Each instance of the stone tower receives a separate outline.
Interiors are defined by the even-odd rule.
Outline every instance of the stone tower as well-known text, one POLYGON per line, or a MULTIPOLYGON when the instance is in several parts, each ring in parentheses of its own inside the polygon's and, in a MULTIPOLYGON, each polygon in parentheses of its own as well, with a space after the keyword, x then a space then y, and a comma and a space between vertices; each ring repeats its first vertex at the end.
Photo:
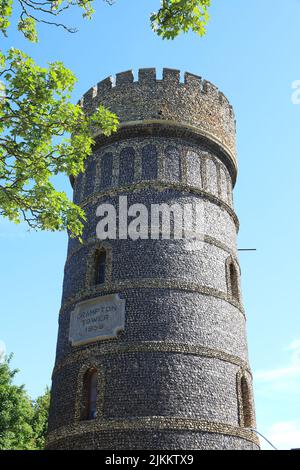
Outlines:
POLYGON ((240 289, 240 272, 236 242, 238 222, 232 203, 232 191, 236 178, 235 121, 232 108, 225 96, 211 83, 187 72, 181 82, 179 70, 164 69, 162 79, 157 79, 155 69, 140 69, 136 82, 131 71, 119 73, 114 81, 109 77, 88 91, 80 102, 88 114, 101 103, 117 114, 120 120, 119 131, 110 137, 104 137, 98 130, 93 154, 86 163, 86 171, 73 181, 74 201, 85 209, 87 218, 82 244, 70 238, 66 262, 55 366, 52 379, 52 392, 47 449, 180 449, 259 449, 259 443, 251 428, 255 427, 251 372, 249 367, 245 327, 246 321, 240 289), (150 204, 193 205, 201 203, 204 211, 200 247, 193 247, 187 239, 152 237, 134 240, 123 235, 113 240, 98 240, 95 229, 100 219, 95 213, 100 204, 111 204, 117 208, 121 196, 127 196, 127 205, 142 204, 150 209, 150 204))

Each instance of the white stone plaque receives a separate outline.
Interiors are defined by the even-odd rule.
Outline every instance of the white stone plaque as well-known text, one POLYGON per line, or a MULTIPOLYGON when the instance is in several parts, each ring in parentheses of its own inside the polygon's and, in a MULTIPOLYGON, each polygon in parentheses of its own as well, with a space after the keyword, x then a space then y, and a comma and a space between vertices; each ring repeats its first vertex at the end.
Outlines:
POLYGON ((125 300, 120 298, 118 293, 110 295, 99 297, 81 302, 76 305, 75 310, 71 312, 69 340, 73 346, 76 346, 85 344, 103 339, 114 338, 120 330, 124 330, 125 324, 125 300))

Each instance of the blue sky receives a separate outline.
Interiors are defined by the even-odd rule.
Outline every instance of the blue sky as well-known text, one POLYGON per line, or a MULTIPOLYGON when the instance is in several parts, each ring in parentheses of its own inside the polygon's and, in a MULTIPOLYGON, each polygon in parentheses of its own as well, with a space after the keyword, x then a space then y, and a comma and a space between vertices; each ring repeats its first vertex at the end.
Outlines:
MULTIPOLYGON (((300 79, 299 40, 300 0, 288 0, 283 9, 281 0, 227 0, 223 2, 212 0, 211 17, 206 37, 202 39, 192 34, 182 36, 171 42, 162 41, 151 32, 149 25, 149 15, 160 3, 155 0, 117 0, 112 7, 96 1, 96 13, 92 21, 84 21, 74 12, 66 18, 67 23, 79 26, 79 32, 72 35, 56 28, 39 27, 40 42, 33 46, 12 30, 7 40, 2 40, 2 48, 17 47, 23 49, 42 65, 49 61, 60 60, 73 70, 78 79, 73 97, 74 102, 91 86, 107 76, 124 70, 155 66, 160 73, 164 66, 198 74, 218 85, 234 105, 237 121, 237 131, 239 174, 235 192, 235 207, 241 223, 239 242, 240 248, 257 247, 256 253, 240 253, 244 302, 248 318, 248 335, 251 364, 255 379, 255 393, 258 428, 280 448, 300 447, 300 414, 299 401, 300 379, 300 332, 298 292, 300 283, 299 258, 299 196, 300 106, 292 103, 292 82, 300 79)), ((25 385, 32 397, 39 395, 49 383, 54 362, 58 315, 67 242, 66 234, 40 233, 28 232, 25 226, 15 226, 4 220, 0 220, 1 286, 0 309, 1 314, 0 339, 6 346, 7 352, 14 352, 13 364, 21 370, 17 380, 25 385)), ((71 195, 67 178, 59 178, 58 184, 71 195)))

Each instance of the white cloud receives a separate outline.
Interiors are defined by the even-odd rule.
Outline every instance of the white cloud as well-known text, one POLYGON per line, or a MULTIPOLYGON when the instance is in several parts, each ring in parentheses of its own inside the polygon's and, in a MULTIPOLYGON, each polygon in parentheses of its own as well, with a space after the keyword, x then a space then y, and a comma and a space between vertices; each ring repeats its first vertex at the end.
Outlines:
MULTIPOLYGON (((271 369, 259 370, 254 373, 255 386, 258 402, 259 400, 261 410, 268 409, 272 406, 272 412, 273 420, 278 415, 278 422, 265 423, 263 427, 259 426, 258 429, 275 447, 281 450, 287 450, 293 448, 300 448, 300 423, 298 407, 300 384, 300 339, 295 339, 285 350, 284 357, 287 357, 286 364, 271 369), (285 421, 283 413, 287 413, 289 415, 285 421), (289 417, 293 419, 288 421, 289 417)), ((262 439, 260 439, 262 449, 271 449, 270 445, 262 439)))
MULTIPOLYGON (((275 423, 268 428, 264 433, 268 439, 277 449, 282 450, 288 450, 294 448, 300 448, 300 421, 288 421, 282 422, 275 423)), ((260 439, 262 449, 267 450, 271 447, 262 439, 260 439)))
POLYGON ((294 379, 295 380, 300 379, 300 340, 298 339, 290 344, 288 348, 290 352, 290 358, 289 362, 285 367, 277 368, 269 370, 265 370, 257 371, 254 375, 255 379, 260 382, 276 382, 283 380, 283 379, 288 380, 294 379))

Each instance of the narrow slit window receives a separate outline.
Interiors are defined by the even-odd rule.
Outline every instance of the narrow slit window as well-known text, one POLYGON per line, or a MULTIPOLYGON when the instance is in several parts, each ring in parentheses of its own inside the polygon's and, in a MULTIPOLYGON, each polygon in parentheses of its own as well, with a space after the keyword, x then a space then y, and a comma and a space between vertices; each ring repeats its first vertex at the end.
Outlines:
POLYGON ((229 267, 229 271, 230 289, 230 293, 232 298, 238 301, 239 301, 239 290, 238 275, 236 267, 233 262, 230 262, 229 267))
POLYGON ((81 419, 84 420, 91 420, 96 419, 97 413, 97 370, 93 368, 93 369, 88 370, 84 376, 83 383, 83 389, 82 393, 83 401, 83 407, 81 419))
POLYGON ((89 420, 94 419, 96 418, 97 408, 97 371, 95 370, 93 371, 92 371, 90 375, 89 392, 88 414, 88 418, 89 420))
POLYGON ((251 395, 248 383, 245 377, 241 377, 241 392, 242 404, 243 422, 243 426, 247 428, 249 428, 253 427, 252 405, 251 395))
POLYGON ((100 285, 105 283, 106 271, 106 251, 103 249, 98 252, 96 256, 95 277, 95 283, 96 285, 100 285))

